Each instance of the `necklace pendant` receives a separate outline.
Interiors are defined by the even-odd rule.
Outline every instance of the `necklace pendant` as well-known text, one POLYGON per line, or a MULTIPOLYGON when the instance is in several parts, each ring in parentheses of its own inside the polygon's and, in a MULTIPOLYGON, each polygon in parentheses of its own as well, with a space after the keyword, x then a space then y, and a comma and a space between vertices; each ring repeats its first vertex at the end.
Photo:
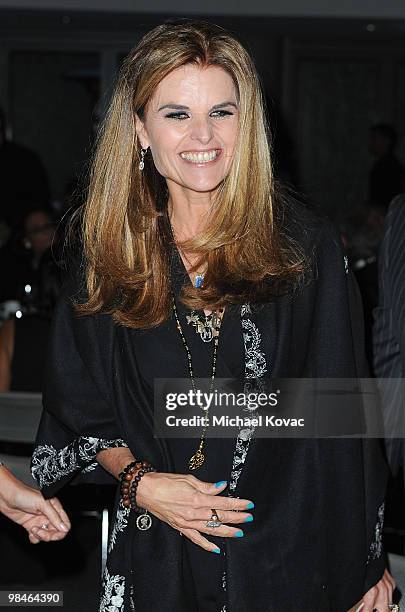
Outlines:
POLYGON ((203 342, 210 342, 213 337, 213 332, 214 330, 212 326, 211 321, 206 317, 205 321, 200 321, 198 314, 192 311, 191 315, 186 316, 187 323, 193 326, 203 342))
POLYGON ((197 332, 200 336, 203 342, 210 342, 212 339, 213 335, 213 331, 211 327, 202 323, 200 323, 197 328, 197 332))
POLYGON ((196 452, 189 460, 189 468, 190 470, 194 470, 202 466, 205 460, 205 458, 204 454, 201 449, 201 444, 199 448, 196 452))
POLYGON ((150 515, 149 515, 147 510, 145 510, 142 514, 137 517, 136 522, 137 528, 140 530, 147 530, 151 527, 152 523, 152 520, 150 515))
POLYGON ((194 282, 194 286, 195 288, 199 288, 202 286, 204 279, 204 274, 200 273, 196 275, 194 282))

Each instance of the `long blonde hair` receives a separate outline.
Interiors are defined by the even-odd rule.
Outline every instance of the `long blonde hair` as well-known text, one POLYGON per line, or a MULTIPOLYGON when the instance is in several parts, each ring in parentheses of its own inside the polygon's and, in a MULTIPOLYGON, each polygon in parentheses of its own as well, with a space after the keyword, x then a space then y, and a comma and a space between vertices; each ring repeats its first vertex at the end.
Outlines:
POLYGON ((296 244, 282 232, 275 219, 275 195, 268 130, 259 80, 253 62, 244 47, 224 29, 210 23, 183 20, 161 25, 146 34, 125 60, 120 72, 113 97, 99 136, 91 174, 88 198, 84 206, 82 225, 86 272, 87 300, 77 305, 77 310, 85 315, 108 311, 118 323, 135 328, 147 328, 159 324, 170 316, 170 262, 168 245, 172 243, 167 207, 168 195, 165 179, 157 172, 150 154, 146 155, 144 172, 138 169, 140 144, 135 128, 135 116, 144 117, 147 105, 160 81, 174 69, 192 63, 201 66, 220 66, 230 74, 236 87, 239 107, 239 131, 230 170, 220 186, 206 227, 197 235, 181 244, 183 249, 197 254, 207 267, 203 288, 196 289, 190 284, 183 288, 181 299, 191 308, 214 308, 248 300, 265 301, 274 293, 276 285, 291 284, 304 268, 303 256, 296 244))

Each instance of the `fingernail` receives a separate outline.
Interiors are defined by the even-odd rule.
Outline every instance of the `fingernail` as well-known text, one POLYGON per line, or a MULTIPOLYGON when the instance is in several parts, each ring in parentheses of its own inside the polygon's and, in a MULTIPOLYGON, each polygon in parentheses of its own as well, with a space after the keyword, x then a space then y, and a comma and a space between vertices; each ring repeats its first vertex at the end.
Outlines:
POLYGON ((244 536, 244 532, 241 530, 237 530, 239 531, 235 532, 234 537, 242 537, 244 536))
POLYGON ((220 550, 217 546, 217 548, 212 549, 212 552, 219 554, 220 554, 220 550))
POLYGON ((215 483, 215 487, 218 488, 222 487, 223 485, 227 484, 227 481, 225 480, 221 480, 223 481, 219 481, 215 483))
POLYGON ((253 509, 255 506, 253 502, 249 502, 246 507, 246 509, 253 509))
POLYGON ((246 517, 244 522, 252 522, 253 520, 253 516, 251 515, 247 517, 246 517))

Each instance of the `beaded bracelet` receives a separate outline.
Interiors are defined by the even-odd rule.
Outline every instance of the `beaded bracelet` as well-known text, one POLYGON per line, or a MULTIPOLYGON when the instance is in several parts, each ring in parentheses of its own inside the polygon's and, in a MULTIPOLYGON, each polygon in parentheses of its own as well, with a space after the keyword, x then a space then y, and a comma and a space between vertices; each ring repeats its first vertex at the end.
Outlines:
POLYGON ((122 481, 125 475, 129 473, 132 468, 135 467, 138 462, 136 461, 138 460, 135 460, 130 463, 119 473, 118 478, 119 479, 122 481))
POLYGON ((127 465, 123 471, 119 475, 121 482, 121 489, 122 503, 126 508, 130 508, 131 504, 129 496, 130 492, 131 483, 134 478, 134 475, 142 469, 144 469, 152 467, 148 461, 144 460, 145 461, 134 461, 127 465))
POLYGON ((121 482, 120 487, 123 505, 126 507, 130 507, 129 498, 129 493, 130 485, 137 467, 138 462, 134 461, 129 463, 119 475, 119 478, 121 482))
POLYGON ((141 513, 145 511, 137 505, 136 500, 136 491, 139 483, 142 477, 147 473, 156 471, 156 468, 155 468, 149 464, 149 465, 144 466, 138 471, 137 475, 133 478, 130 486, 129 493, 130 508, 136 512, 141 513))

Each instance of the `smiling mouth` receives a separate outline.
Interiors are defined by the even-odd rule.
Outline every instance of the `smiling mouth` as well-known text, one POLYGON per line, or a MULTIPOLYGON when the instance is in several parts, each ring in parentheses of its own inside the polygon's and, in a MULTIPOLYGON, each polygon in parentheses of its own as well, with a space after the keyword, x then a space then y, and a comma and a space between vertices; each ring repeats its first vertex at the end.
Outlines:
POLYGON ((207 151, 187 151, 180 153, 180 157, 186 161, 195 164, 203 165, 215 161, 220 156, 222 149, 212 149, 207 151))

